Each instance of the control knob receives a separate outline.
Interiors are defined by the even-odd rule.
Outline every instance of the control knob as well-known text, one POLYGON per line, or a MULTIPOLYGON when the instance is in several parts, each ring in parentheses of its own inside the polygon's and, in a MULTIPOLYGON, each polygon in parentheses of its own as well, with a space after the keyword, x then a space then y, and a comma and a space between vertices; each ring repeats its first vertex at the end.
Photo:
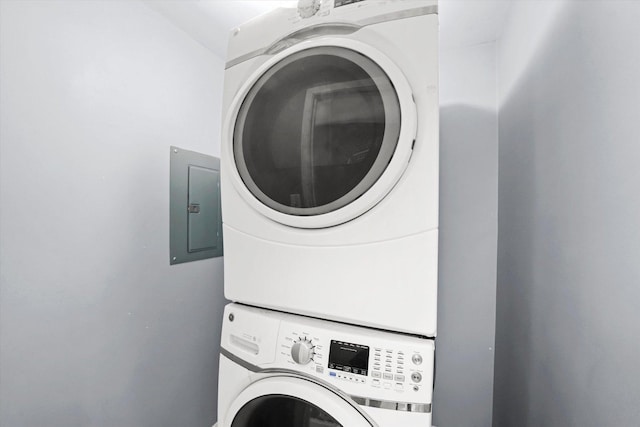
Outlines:
POLYGON ((321 0, 298 0, 298 12, 301 18, 309 18, 315 15, 318 11, 320 7, 321 0))
POLYGON ((315 354, 314 349, 315 347, 311 341, 304 338, 302 338, 296 341, 295 341, 291 349, 291 355, 293 359, 297 364, 304 365, 308 364, 313 358, 315 354))

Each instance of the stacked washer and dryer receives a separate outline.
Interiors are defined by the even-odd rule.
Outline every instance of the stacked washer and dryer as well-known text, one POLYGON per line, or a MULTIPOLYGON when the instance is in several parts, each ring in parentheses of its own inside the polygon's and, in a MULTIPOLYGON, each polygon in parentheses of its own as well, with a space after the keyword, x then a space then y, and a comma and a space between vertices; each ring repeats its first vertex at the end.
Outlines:
POLYGON ((437 303, 438 203, 439 150, 438 125, 438 24, 436 0, 300 0, 298 7, 280 8, 231 31, 225 75, 221 169, 225 256, 225 296, 234 302, 225 308, 221 346, 218 415, 219 427, 408 427, 431 426, 437 303))

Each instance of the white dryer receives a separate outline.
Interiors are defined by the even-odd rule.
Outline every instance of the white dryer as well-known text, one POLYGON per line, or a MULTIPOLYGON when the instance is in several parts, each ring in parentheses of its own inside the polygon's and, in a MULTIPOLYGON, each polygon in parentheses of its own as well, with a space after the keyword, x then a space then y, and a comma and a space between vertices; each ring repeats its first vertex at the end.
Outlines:
POLYGON ((427 336, 436 335, 438 220, 438 24, 436 0, 303 0, 300 8, 280 8, 231 31, 224 89, 221 173, 225 255, 225 295, 230 300, 317 317, 427 336))
POLYGON ((235 304, 226 306, 222 334, 218 399, 218 427, 431 427, 431 414, 434 344, 432 339, 389 333, 235 304))

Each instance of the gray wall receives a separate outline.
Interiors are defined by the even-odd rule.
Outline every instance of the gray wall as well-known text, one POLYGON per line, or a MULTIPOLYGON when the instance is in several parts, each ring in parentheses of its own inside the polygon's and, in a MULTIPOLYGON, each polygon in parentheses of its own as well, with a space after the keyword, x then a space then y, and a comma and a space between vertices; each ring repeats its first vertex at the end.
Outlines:
POLYGON ((441 427, 489 427, 492 422, 496 280, 498 166, 497 103, 495 43, 488 43, 440 51, 440 123, 441 127, 440 186, 440 226, 438 334, 436 345, 437 368, 434 401, 434 425, 441 427))
POLYGON ((640 167, 640 2, 599 1, 595 2, 514 3, 511 19, 502 37, 499 67, 501 95, 499 136, 500 142, 498 287, 494 421, 496 427, 636 426, 640 417, 640 167))
POLYGON ((0 1, 0 426, 76 426, 209 426, 216 418, 217 359, 222 305, 222 259, 208 260, 170 267, 168 248, 169 145, 217 155, 223 62, 140 2, 46 1, 0 1))

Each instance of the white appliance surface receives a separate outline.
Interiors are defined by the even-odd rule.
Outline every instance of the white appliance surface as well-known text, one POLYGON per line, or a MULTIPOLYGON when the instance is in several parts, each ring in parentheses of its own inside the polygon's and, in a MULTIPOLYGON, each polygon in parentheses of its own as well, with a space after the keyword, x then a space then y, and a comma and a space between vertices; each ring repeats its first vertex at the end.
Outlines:
POLYGON ((226 307, 222 333, 219 382, 218 427, 250 427, 258 418, 262 427, 297 427, 301 425, 332 427, 420 427, 431 426, 431 411, 434 359, 434 340, 348 325, 232 303, 226 307))
POLYGON ((231 31, 224 91, 221 173, 225 255, 225 296, 233 301, 344 322, 431 337, 436 336, 438 224, 438 21, 436 0, 377 1, 309 0, 304 9, 280 8, 231 31))

